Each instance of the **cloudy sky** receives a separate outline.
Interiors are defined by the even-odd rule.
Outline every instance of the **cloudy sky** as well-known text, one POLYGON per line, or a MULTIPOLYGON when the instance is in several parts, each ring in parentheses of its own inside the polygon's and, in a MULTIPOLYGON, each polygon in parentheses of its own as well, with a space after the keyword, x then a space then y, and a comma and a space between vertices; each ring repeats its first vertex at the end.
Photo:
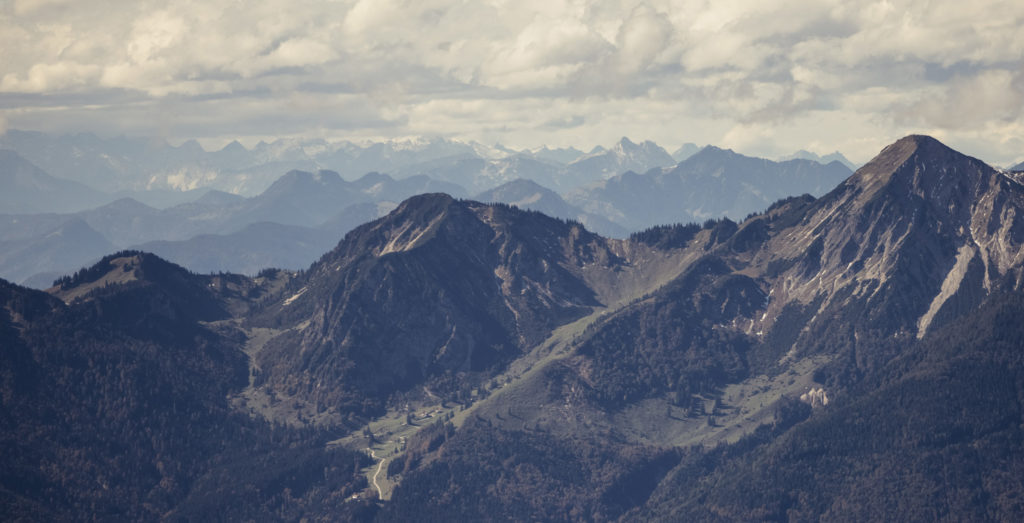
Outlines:
POLYGON ((961 150, 1002 166, 1024 160, 1024 3, 1018 1, 662 0, 377 0, 229 2, 202 0, 145 1, 0 0, 0 128, 156 136, 175 141, 196 137, 209 149, 236 138, 249 145, 261 138, 303 136, 353 140, 437 136, 517 147, 609 145, 622 136, 653 140, 671 150, 686 142, 709 143, 771 158, 803 148, 823 154, 839 149, 854 161, 866 161, 884 145, 908 133, 927 132, 961 150))

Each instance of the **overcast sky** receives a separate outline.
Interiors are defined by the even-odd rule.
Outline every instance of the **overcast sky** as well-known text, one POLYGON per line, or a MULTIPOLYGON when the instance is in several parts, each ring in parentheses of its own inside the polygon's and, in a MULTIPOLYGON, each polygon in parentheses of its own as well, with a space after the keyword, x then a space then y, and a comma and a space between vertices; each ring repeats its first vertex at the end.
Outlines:
POLYGON ((622 136, 653 140, 671 150, 686 142, 711 143, 749 154, 773 157, 804 148, 821 154, 839 150, 855 161, 866 161, 883 146, 909 133, 929 133, 962 151, 1003 166, 1024 159, 1024 2, 972 0, 900 1, 674 1, 448 0, 270 1, 262 2, 164 1, 0 0, 0 128, 156 136, 176 141, 194 137, 210 148, 236 138, 249 145, 262 138, 302 136, 352 140, 436 136, 516 147, 609 145, 622 136))

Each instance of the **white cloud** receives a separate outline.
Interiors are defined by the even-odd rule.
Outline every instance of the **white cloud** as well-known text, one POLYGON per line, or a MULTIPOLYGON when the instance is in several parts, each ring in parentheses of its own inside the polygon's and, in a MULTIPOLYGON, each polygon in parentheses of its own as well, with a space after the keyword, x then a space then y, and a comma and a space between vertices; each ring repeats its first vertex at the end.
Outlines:
POLYGON ((599 60, 611 50, 610 44, 578 21, 567 21, 538 18, 520 32, 515 39, 495 49, 491 57, 481 65, 481 83, 502 89, 555 87, 564 85, 585 65, 599 60))
POLYGON ((972 130, 987 126, 992 123, 1020 121, 1021 111, 1024 106, 1024 71, 992 69, 967 77, 958 76, 946 85, 926 91, 926 97, 903 107, 900 116, 908 122, 946 129, 963 129, 972 130))
POLYGON ((633 10, 620 28, 617 39, 618 55, 616 59, 618 71, 622 74, 633 74, 643 70, 650 66, 669 45, 674 29, 672 25, 663 14, 646 4, 642 4, 633 10))
POLYGON ((282 43, 272 52, 267 56, 267 63, 272 67, 298 67, 324 64, 336 58, 334 51, 325 43, 308 38, 300 37, 298 38, 290 39, 282 43))
POLYGON ((72 0, 15 0, 13 8, 16 14, 21 15, 32 13, 43 9, 52 8, 63 8, 74 1, 72 0))
POLYGON ((148 120, 163 134, 201 133, 215 96, 218 120, 208 133, 292 134, 306 132, 393 136, 425 133, 495 140, 523 145, 606 143, 626 134, 661 140, 669 147, 687 141, 722 143, 783 153, 832 139, 854 157, 911 131, 938 130, 948 139, 980 144, 988 131, 994 161, 1020 157, 1019 142, 1023 140, 1024 6, 997 0, 882 0, 863 2, 832 0, 542 0, 467 2, 456 0, 303 0, 252 3, 169 0, 112 1, 98 9, 94 3, 59 0, 16 0, 0 7, 0 96, 11 126, 52 129, 86 124, 85 113, 111 131, 144 130, 148 120), (352 112, 350 120, 323 113, 324 108, 352 112), (117 107, 118 96, 132 96, 132 110, 117 107), (159 118, 144 118, 145 110, 161 111, 159 118), (855 132, 874 133, 859 142, 855 132))
POLYGON ((49 92, 68 89, 73 89, 93 81, 100 71, 99 67, 91 64, 82 64, 67 62, 59 62, 50 64, 35 64, 23 76, 11 73, 5 74, 0 82, 0 91, 7 92, 49 92))

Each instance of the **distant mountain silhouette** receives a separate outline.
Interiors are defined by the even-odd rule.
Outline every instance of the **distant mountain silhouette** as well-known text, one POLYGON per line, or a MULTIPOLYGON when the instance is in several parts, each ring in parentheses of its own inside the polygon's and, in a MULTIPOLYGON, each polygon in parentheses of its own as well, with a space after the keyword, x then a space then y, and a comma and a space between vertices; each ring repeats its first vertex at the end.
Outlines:
POLYGON ((570 205, 556 193, 530 180, 517 179, 490 190, 482 192, 474 197, 477 201, 506 203, 525 209, 541 212, 549 216, 565 219, 579 221, 590 230, 607 237, 625 237, 628 233, 623 227, 601 216, 588 213, 577 207, 570 205))
POLYGON ((673 159, 677 162, 682 162, 700 151, 702 148, 692 143, 686 143, 681 146, 675 151, 672 154, 673 159))
POLYGON ((13 151, 0 149, 0 213, 8 214, 58 212, 72 212, 94 207, 113 199, 80 183, 51 176, 13 151))
POLYGON ((806 193, 821 195, 851 174, 848 168, 838 163, 823 165, 808 160, 772 161, 740 155, 731 151, 708 146, 671 169, 654 169, 641 174, 627 172, 591 186, 581 188, 568 195, 567 200, 591 213, 603 215, 634 231, 659 224, 697 222, 725 216, 738 220, 751 213, 762 211, 778 199, 806 193))
MULTIPOLYGON (((461 187, 419 176, 396 180, 386 175, 371 173, 351 182, 342 180, 337 173, 326 171, 315 173, 293 171, 283 176, 259 196, 248 198, 213 190, 194 201, 165 209, 154 208, 130 198, 122 198, 98 208, 62 215, 14 215, 0 223, 0 241, 17 240, 8 245, 8 254, 0 257, 0 274, 21 283, 40 273, 49 281, 53 273, 71 271, 117 248, 148 248, 199 272, 226 271, 253 273, 270 266, 298 270, 307 267, 321 254, 332 247, 352 228, 382 215, 408 196, 435 190, 463 193, 461 187), (53 231, 81 221, 92 233, 81 238, 55 235, 53 231)), ((31 278, 37 285, 40 278, 31 278)))
POLYGON ((645 172, 654 168, 672 166, 677 162, 662 148, 653 142, 647 141, 640 144, 635 143, 624 137, 611 149, 593 152, 574 161, 567 166, 569 175, 578 179, 582 182, 589 180, 598 180, 621 174, 628 171, 645 172))
POLYGON ((838 151, 822 156, 816 154, 805 150, 800 150, 795 153, 784 157, 779 161, 785 161, 795 159, 803 159, 812 160, 826 165, 834 161, 841 163, 853 171, 858 167, 851 162, 843 155, 838 151))

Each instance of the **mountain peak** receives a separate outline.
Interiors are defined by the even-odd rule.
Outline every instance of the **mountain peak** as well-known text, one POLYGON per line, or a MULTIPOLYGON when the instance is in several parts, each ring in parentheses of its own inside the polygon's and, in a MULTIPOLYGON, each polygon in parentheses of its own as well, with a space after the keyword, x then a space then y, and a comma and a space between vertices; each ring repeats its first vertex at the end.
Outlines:
POLYGON ((910 134, 896 141, 894 144, 907 143, 912 143, 917 146, 928 145, 939 145, 945 147, 940 141, 929 135, 917 134, 910 134))
POLYGON ((291 170, 274 182, 266 192, 270 192, 277 187, 281 186, 299 184, 297 183, 323 185, 334 184, 342 182, 340 175, 336 172, 328 170, 320 170, 314 173, 300 170, 291 170))
POLYGON ((112 211, 135 214, 150 214, 158 212, 157 209, 130 197, 122 197, 101 207, 96 210, 108 211, 112 211))
POLYGON ((899 187, 901 192, 908 192, 930 199, 950 197, 968 197, 966 191, 960 195, 948 194, 950 188, 965 182, 969 183, 991 169, 981 161, 953 150, 936 139, 925 135, 909 135, 884 148, 876 157, 859 169, 850 179, 850 183, 862 190, 865 195, 874 194, 883 187, 899 187))
POLYGON ((365 224, 346 236, 358 237, 362 239, 349 246, 344 241, 338 247, 347 246, 351 248, 351 252, 372 252, 377 256, 390 253, 410 250, 429 241, 449 213, 452 205, 456 203, 455 198, 443 193, 425 193, 408 198, 386 216, 376 221, 365 224), (361 234, 360 231, 369 232, 374 230, 374 234, 361 234))
POLYGON ((505 189, 515 188, 516 189, 526 189, 535 190, 542 189, 547 190, 547 189, 535 181, 525 178, 516 178, 484 193, 499 192, 505 189))
POLYGON ((532 180, 522 178, 518 178, 491 189, 480 193, 473 198, 483 202, 502 202, 523 208, 532 209, 544 212, 550 216, 565 217, 566 213, 564 209, 567 205, 556 193, 532 180))
POLYGON ((158 272, 168 267, 184 272, 185 270, 161 259, 155 255, 147 252, 132 250, 125 250, 106 256, 90 267, 84 268, 75 273, 57 280, 54 288, 50 290, 52 294, 67 302, 83 296, 94 290, 117 284, 122 284, 145 279, 144 268, 150 269, 154 267, 159 267, 153 272, 158 272))
POLYGON ((232 141, 224 146, 219 152, 230 152, 234 153, 243 152, 248 152, 248 149, 246 147, 236 140, 232 140, 232 141))
POLYGON ((402 202, 396 209, 393 214, 411 213, 421 215, 425 213, 432 214, 444 210, 457 200, 451 196, 444 193, 426 193, 413 196, 402 202))
POLYGON ((1024 190, 1016 183, 983 162, 953 150, 930 136, 910 135, 890 144, 837 188, 814 203, 812 211, 796 226, 804 231, 777 236, 773 252, 811 253, 802 257, 808 261, 801 270, 806 278, 801 300, 810 300, 822 289, 821 282, 829 281, 832 289, 851 288, 866 289, 869 281, 888 286, 898 293, 886 298, 868 298, 877 302, 870 306, 877 321, 902 318, 904 330, 923 336, 935 321, 977 304, 977 299, 998 288, 1003 278, 1018 268, 1024 256, 1024 222, 1017 214, 1024 205, 1024 190), (915 300, 919 301, 913 311, 905 307, 915 300), (931 298, 930 304, 917 299, 920 295, 931 298))
POLYGON ((186 152, 191 153, 201 154, 206 152, 205 150, 197 140, 193 139, 189 139, 177 147, 178 150, 186 152))
POLYGON ((622 137, 617 144, 617 148, 618 147, 622 149, 633 149, 637 148, 637 144, 633 142, 627 137, 622 137))
POLYGON ((851 162, 838 150, 825 155, 819 155, 805 149, 801 149, 792 154, 779 158, 779 162, 800 159, 815 161, 823 165, 828 165, 834 162, 838 162, 848 168, 851 172, 856 170, 857 166, 851 162))
POLYGON ((699 161, 709 159, 742 156, 730 149, 721 148, 710 144, 705 146, 685 160, 683 161, 699 161))
POLYGON ((873 159, 867 164, 877 167, 891 166, 892 169, 896 169, 912 156, 916 154, 931 154, 935 153, 946 154, 955 152, 931 136, 923 135, 908 135, 887 146, 873 159))
POLYGON ((362 176, 354 181, 357 185, 364 186, 370 186, 381 183, 393 182, 395 179, 387 174, 374 171, 366 173, 362 176))

